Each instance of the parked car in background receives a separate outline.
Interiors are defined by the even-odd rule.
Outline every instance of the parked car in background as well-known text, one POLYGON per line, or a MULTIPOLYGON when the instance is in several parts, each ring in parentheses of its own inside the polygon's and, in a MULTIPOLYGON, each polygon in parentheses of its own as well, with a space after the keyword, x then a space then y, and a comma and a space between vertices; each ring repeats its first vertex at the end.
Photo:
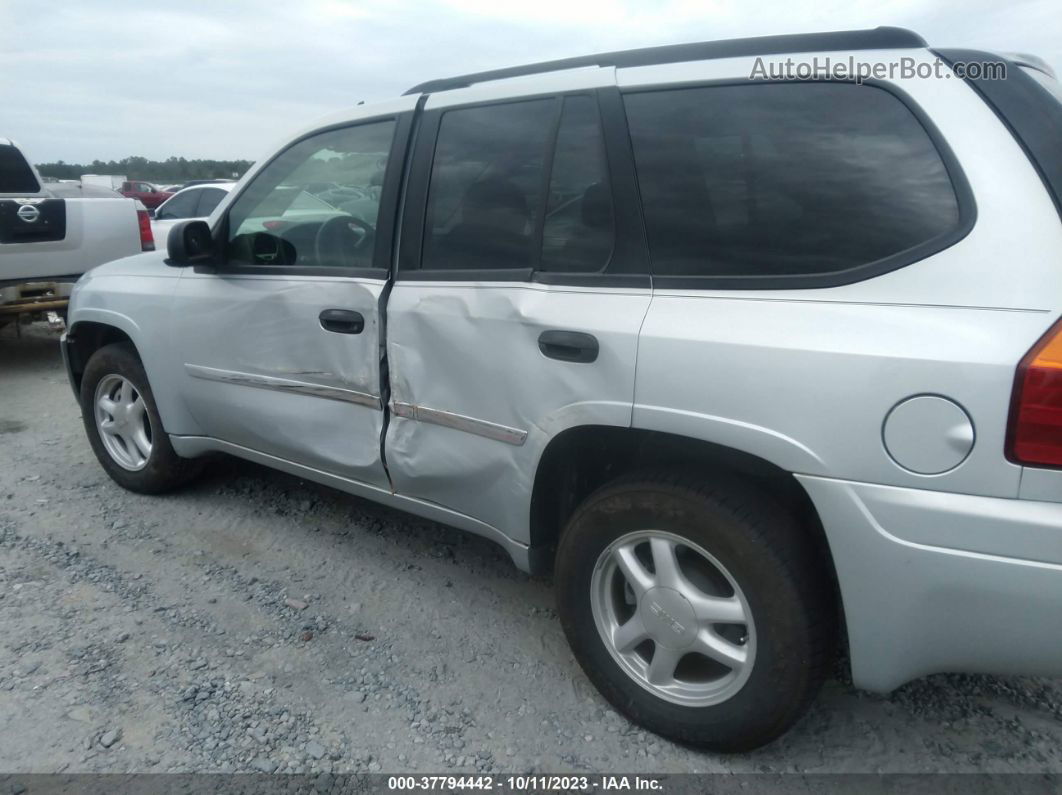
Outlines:
POLYGON ((150 183, 136 180, 126 180, 120 187, 120 193, 124 196, 136 199, 149 209, 155 209, 174 194, 163 190, 150 183))
POLYGON ((0 137, 0 326, 13 316, 51 311, 64 312, 71 286, 82 273, 102 263, 155 248, 147 210, 137 202, 121 196, 100 183, 81 184, 61 182, 43 184, 37 171, 14 142, 0 137))
POLYGON ((84 186, 90 186, 100 188, 108 189, 115 192, 121 192, 123 186, 127 181, 126 175, 113 175, 85 174, 81 176, 80 182, 84 186))
POLYGON ((209 179, 197 179, 189 180, 181 184, 174 189, 174 192, 190 187, 201 185, 222 184, 234 184, 237 180, 226 178, 213 178, 209 179))
POLYGON ((63 348, 91 448, 111 479, 134 491, 157 493, 189 482, 209 452, 226 452, 480 534, 501 544, 521 569, 553 572, 560 623, 585 673, 619 712, 667 737, 724 751, 750 750, 780 735, 804 713, 846 643, 854 685, 882 693, 936 671, 1062 675, 1062 105, 1050 74, 988 53, 931 48, 910 30, 876 29, 649 48, 430 81, 384 103, 358 106, 301 131, 257 165, 207 222, 183 221, 170 231, 167 249, 99 267, 78 283, 63 348), (755 80, 757 62, 809 64, 826 53, 890 79, 755 80))
POLYGON ((229 192, 235 187, 235 182, 198 184, 178 191, 155 210, 152 222, 153 235, 160 245, 164 247, 170 227, 182 220, 208 217, 229 192))

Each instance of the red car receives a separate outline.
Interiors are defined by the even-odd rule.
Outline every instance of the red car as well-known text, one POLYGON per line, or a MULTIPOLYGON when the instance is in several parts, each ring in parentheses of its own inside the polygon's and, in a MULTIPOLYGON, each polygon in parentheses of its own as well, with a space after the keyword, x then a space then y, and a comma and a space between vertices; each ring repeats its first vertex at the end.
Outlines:
POLYGON ((148 209, 154 209, 173 195, 173 193, 162 190, 152 184, 141 181, 124 181, 121 186, 120 193, 126 197, 137 199, 148 209))

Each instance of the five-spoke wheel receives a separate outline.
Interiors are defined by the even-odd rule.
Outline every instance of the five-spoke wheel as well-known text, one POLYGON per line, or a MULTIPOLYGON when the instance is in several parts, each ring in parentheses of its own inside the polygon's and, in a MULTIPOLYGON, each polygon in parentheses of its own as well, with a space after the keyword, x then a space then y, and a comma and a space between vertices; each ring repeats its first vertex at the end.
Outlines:
POLYGON ((110 477, 125 488, 142 493, 161 493, 180 486, 192 479, 203 468, 200 460, 183 459, 177 455, 163 426, 143 364, 131 344, 120 342, 104 346, 90 355, 81 378, 80 395, 84 425, 95 455, 110 477))
POLYGON ((803 713, 833 661, 836 610, 830 574, 813 538, 792 513, 756 484, 689 468, 685 470, 636 473, 618 479, 586 497, 569 520, 557 547, 555 573, 559 613, 564 631, 584 672, 612 705, 634 721, 666 737, 723 751, 749 750, 782 734, 803 713))
POLYGON ((152 452, 152 431, 144 400, 134 385, 122 375, 110 374, 100 380, 95 391, 95 418, 103 446, 118 465, 130 471, 139 471, 146 466, 152 452))
POLYGON ((702 548, 669 532, 649 530, 624 534, 601 553, 591 581, 591 600, 598 631, 613 657, 637 682, 658 696, 678 704, 701 706, 724 701, 744 685, 755 659, 755 629, 748 603, 738 584, 719 561, 702 548))

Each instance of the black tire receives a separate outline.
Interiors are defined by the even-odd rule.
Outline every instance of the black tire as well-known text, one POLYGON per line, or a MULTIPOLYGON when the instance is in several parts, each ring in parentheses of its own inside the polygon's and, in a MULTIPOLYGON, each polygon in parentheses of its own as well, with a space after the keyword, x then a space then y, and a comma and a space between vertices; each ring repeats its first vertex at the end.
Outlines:
POLYGON ((83 375, 80 390, 80 400, 84 425, 94 453, 107 474, 119 485, 131 491, 148 494, 157 494, 172 490, 186 484, 201 472, 203 464, 201 460, 180 458, 175 452, 163 427, 144 368, 133 346, 128 343, 116 343, 102 347, 90 357, 83 375), (118 464, 105 447, 97 424, 94 404, 97 387, 101 380, 110 375, 118 375, 128 380, 143 399, 151 434, 151 453, 142 469, 133 471, 118 464))
POLYGON ((555 572, 558 610, 566 636, 583 670, 608 701, 631 720, 656 733, 680 742, 723 752, 742 752, 759 747, 779 737, 801 717, 818 691, 834 660, 836 645, 836 610, 828 564, 794 519, 765 494, 740 481, 713 484, 685 475, 660 472, 622 478, 590 495, 573 514, 558 544, 555 572), (590 588, 599 556, 622 535, 639 530, 665 531, 700 546, 719 562, 741 588, 755 624, 756 648, 747 681, 722 703, 692 707, 667 700, 636 681, 613 657, 595 623, 590 588))

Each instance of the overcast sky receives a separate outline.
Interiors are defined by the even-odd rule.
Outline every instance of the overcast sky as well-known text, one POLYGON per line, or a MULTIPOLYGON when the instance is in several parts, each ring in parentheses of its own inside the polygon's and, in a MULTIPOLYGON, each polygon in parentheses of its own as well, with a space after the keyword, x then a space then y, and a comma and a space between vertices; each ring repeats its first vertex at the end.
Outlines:
POLYGON ((1036 53, 1062 73, 1062 10, 1059 0, 967 0, 963 3, 928 0, 823 0, 802 4, 780 0, 726 0, 606 2, 597 0, 527 0, 512 4, 499 0, 298 0, 292 3, 255 0, 180 0, 67 2, 63 0, 0 0, 0 135, 16 139, 36 162, 83 162, 137 155, 160 159, 170 156, 256 159, 275 139, 323 114, 362 101, 393 96, 426 79, 553 58, 632 47, 745 36, 896 25, 914 29, 935 46, 961 46, 1036 53))

